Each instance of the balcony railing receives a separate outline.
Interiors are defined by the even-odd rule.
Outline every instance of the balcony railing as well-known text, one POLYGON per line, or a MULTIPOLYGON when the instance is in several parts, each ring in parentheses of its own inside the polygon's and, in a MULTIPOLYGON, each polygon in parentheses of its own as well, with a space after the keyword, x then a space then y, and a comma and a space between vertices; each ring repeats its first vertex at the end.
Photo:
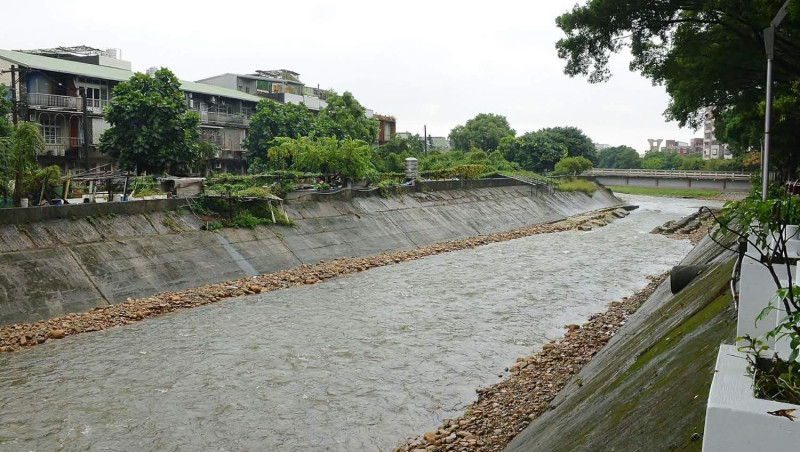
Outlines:
POLYGON ((81 97, 33 93, 28 93, 25 97, 25 102, 30 106, 34 106, 65 109, 78 111, 82 109, 81 97))
MULTIPOLYGON (((27 93, 24 100, 28 106, 35 107, 41 107, 79 111, 82 111, 83 103, 81 97, 72 96, 56 95, 40 93, 27 93)), ((93 113, 101 113, 110 104, 109 100, 94 99, 86 98, 87 110, 93 113)))
POLYGON ((201 111, 200 114, 201 118, 201 122, 205 122, 209 124, 228 125, 236 125, 249 126, 249 119, 245 116, 241 114, 231 114, 205 111, 201 111))

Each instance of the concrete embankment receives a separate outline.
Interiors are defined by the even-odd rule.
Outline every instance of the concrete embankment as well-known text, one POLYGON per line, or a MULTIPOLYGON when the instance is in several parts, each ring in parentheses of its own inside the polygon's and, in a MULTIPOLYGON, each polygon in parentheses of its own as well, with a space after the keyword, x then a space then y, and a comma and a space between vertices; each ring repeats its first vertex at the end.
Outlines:
POLYGON ((611 340, 549 404, 549 409, 537 418, 508 445, 506 451, 557 450, 584 451, 611 450, 628 451, 701 450, 705 410, 719 344, 733 339, 736 327, 735 311, 728 286, 734 258, 707 237, 683 260, 682 265, 708 265, 707 269, 675 296, 671 295, 668 281, 662 284, 611 340))
POLYGON ((376 196, 341 199, 314 196, 288 203, 285 209, 297 227, 272 226, 253 229, 229 229, 213 232, 202 231, 200 222, 189 213, 169 212, 93 216, 0 226, 0 325, 22 322, 33 322, 165 291, 179 290, 345 257, 374 255, 383 252, 414 248, 443 241, 508 230, 518 227, 548 222, 576 214, 617 205, 619 201, 608 191, 598 191, 592 197, 579 193, 542 193, 525 186, 505 186, 405 194, 385 199, 376 196))

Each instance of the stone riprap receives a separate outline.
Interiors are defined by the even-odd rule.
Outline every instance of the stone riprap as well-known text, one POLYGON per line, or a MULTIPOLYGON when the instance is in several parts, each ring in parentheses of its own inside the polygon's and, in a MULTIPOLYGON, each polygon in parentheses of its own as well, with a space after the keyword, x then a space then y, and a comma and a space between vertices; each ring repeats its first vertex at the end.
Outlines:
POLYGON ((0 227, 0 325, 34 322, 168 291, 174 291, 241 278, 255 273, 264 274, 338 258, 368 256, 554 221, 573 215, 619 205, 620 201, 607 191, 599 190, 592 197, 582 193, 545 193, 527 185, 405 194, 387 198, 375 196, 346 199, 327 199, 323 196, 310 196, 299 202, 286 203, 286 211, 297 226, 260 226, 254 229, 225 229, 213 232, 202 231, 202 222, 188 212, 161 212, 54 220, 0 227))

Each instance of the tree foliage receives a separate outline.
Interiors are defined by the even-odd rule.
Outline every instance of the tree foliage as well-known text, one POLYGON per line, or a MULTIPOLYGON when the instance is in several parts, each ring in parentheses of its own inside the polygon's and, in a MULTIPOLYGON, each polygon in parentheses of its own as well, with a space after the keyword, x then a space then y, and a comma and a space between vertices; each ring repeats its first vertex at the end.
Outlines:
MULTIPOLYGON (((767 27, 785 0, 741 1, 737 0, 694 1, 664 0, 655 3, 650 0, 589 0, 557 18, 557 24, 567 35, 556 44, 560 57, 566 60, 565 73, 572 76, 586 75, 592 83, 609 79, 608 63, 610 55, 628 47, 633 57, 630 67, 656 83, 664 85, 671 99, 665 113, 667 119, 695 127, 701 126, 703 109, 714 106, 717 110, 716 125, 724 140, 739 150, 758 146, 758 138, 763 132, 765 58, 762 30, 767 27)), ((797 85, 800 73, 800 2, 790 2, 789 13, 777 33, 775 48, 774 85, 776 113, 773 128, 775 143, 775 168, 796 168, 800 159, 800 139, 795 132, 800 126, 800 115, 797 108, 797 85)))
POLYGON ((487 152, 491 152, 497 149, 502 139, 508 136, 515 136, 515 130, 511 128, 505 116, 492 114, 482 113, 467 121, 465 125, 459 125, 451 130, 449 137, 454 143, 455 148, 461 150, 469 150, 473 148, 477 148, 487 152))
POLYGON ((622 145, 603 149, 598 152, 598 160, 597 167, 604 168, 629 169, 641 168, 639 153, 636 150, 630 147, 622 145))
POLYGON ((275 145, 276 138, 283 137, 294 139, 312 135, 315 130, 315 118, 309 109, 303 104, 281 104, 273 100, 265 99, 260 101, 256 108, 256 113, 251 117, 249 130, 242 146, 251 151, 251 155, 255 155, 263 158, 266 154, 267 150, 275 145))
POLYGON ((523 170, 542 172, 552 171, 556 163, 563 158, 568 156, 568 150, 555 134, 544 132, 528 132, 517 138, 509 136, 503 138, 498 147, 507 160, 518 163, 523 170))
POLYGON ((45 148, 44 141, 38 128, 35 124, 28 122, 23 122, 18 125, 10 128, 10 134, 5 137, 0 137, 0 163, 3 171, 0 175, 4 196, 7 195, 9 183, 12 178, 15 182, 13 197, 14 204, 18 206, 23 193, 23 180, 26 174, 35 168, 37 163, 37 155, 43 152, 45 148))
POLYGON ((353 96, 350 92, 345 92, 340 96, 332 92, 326 99, 327 106, 321 110, 316 120, 315 128, 318 136, 327 137, 335 137, 340 140, 348 139, 359 140, 369 143, 377 142, 378 132, 378 120, 366 117, 366 110, 353 96))
POLYGON ((12 104, 9 98, 10 94, 8 89, 2 84, 0 84, 0 138, 9 136, 11 132, 11 124, 9 119, 12 109, 12 104))
POLYGON ((570 157, 584 157, 593 163, 597 163, 597 155, 593 141, 580 129, 576 127, 569 126, 567 127, 557 127, 541 129, 539 132, 547 132, 556 140, 565 146, 570 157))
POLYGON ((582 156, 578 156, 576 157, 566 157, 557 162, 554 170, 554 174, 559 175, 577 175, 593 168, 592 162, 588 159, 582 156))
POLYGON ((296 139, 285 139, 276 150, 279 155, 289 154, 293 155, 293 170, 329 175, 337 175, 354 180, 363 179, 375 172, 372 162, 372 150, 369 144, 360 140, 347 139, 339 140, 334 137, 325 137, 317 139, 303 137, 296 139))
POLYGON ((401 138, 397 136, 393 136, 385 143, 378 148, 378 152, 381 156, 385 156, 391 153, 399 154, 406 153, 413 156, 419 156, 423 154, 425 149, 424 141, 420 135, 416 134, 407 138, 401 138))
POLYGON ((197 145, 199 118, 194 112, 188 111, 178 79, 168 69, 162 68, 155 72, 154 76, 138 73, 132 76, 130 80, 118 84, 114 89, 114 100, 105 111, 105 118, 112 126, 101 135, 100 149, 115 158, 122 169, 144 171, 151 173, 158 173, 178 164, 190 164, 200 159, 197 145))

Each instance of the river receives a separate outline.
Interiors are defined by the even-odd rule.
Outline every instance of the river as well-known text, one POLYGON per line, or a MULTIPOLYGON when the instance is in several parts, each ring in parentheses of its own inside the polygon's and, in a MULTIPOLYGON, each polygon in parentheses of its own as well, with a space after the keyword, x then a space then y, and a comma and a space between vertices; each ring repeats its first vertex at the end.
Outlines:
POLYGON ((476 398, 475 389, 495 382, 517 356, 531 354, 550 338, 562 336, 565 323, 581 323, 591 314, 646 285, 646 275, 663 272, 682 259, 692 245, 649 233, 655 226, 689 214, 709 202, 622 195, 628 202, 642 206, 628 217, 593 231, 544 234, 383 267, 317 284, 234 299, 101 332, 85 334, 19 352, 0 355, 0 451, 96 450, 101 451, 159 450, 334 450, 390 450, 404 439, 439 425, 442 418, 455 415, 476 398))

